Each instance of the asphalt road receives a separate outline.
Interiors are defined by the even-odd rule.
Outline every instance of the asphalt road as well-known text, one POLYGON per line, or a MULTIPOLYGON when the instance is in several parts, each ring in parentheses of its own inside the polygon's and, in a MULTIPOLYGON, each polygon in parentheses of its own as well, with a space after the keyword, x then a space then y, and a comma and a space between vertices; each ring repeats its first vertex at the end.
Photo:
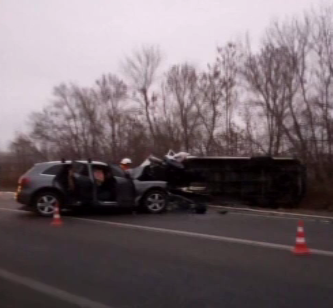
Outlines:
MULTIPOLYGON (((207 238, 144 229, 145 226, 171 230, 176 230, 288 245, 294 245, 297 220, 233 214, 220 215, 211 210, 206 216, 183 213, 170 213, 163 215, 133 215, 108 213, 103 215, 99 213, 82 216, 78 219, 67 215, 63 217, 64 225, 60 227, 51 227, 49 219, 39 218, 29 213, 13 211, 19 207, 10 200, 1 200, 0 208, 0 307, 113 307, 117 308, 142 307, 201 307, 333 307, 333 257, 313 254, 305 257, 295 257, 289 251, 230 242, 211 240, 207 238), (143 226, 133 229, 131 225, 143 226)), ((304 222, 309 247, 333 251, 332 237, 333 225, 309 220, 304 222)))

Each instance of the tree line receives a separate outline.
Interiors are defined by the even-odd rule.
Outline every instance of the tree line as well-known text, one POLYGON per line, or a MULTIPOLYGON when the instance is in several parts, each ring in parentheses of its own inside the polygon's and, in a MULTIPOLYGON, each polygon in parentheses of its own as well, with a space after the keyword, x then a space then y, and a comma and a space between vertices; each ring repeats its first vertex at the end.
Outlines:
POLYGON ((30 131, 18 134, 10 146, 12 157, 16 157, 18 168, 25 168, 34 162, 62 158, 91 158, 117 162, 124 157, 129 157, 139 164, 150 154, 163 155, 170 149, 181 150, 197 155, 250 156, 254 155, 295 156, 307 164, 311 180, 328 192, 333 176, 333 42, 332 6, 325 6, 285 20, 272 22, 267 28, 258 46, 252 47, 249 39, 228 43, 216 49, 216 58, 203 69, 188 63, 175 64, 162 72, 162 52, 156 47, 143 47, 124 58, 121 64, 123 74, 119 76, 111 73, 101 76, 91 87, 82 87, 76 84, 60 84, 53 89, 53 101, 43 109, 32 114, 30 118, 30 131))

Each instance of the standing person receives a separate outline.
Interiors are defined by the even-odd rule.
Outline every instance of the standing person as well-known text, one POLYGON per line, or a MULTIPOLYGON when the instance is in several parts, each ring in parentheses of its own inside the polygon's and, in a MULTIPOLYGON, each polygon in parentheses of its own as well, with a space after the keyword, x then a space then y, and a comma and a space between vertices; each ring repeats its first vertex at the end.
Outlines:
POLYGON ((127 158, 125 158, 121 160, 120 164, 121 168, 125 171, 129 171, 127 170, 131 169, 132 162, 131 159, 127 158))

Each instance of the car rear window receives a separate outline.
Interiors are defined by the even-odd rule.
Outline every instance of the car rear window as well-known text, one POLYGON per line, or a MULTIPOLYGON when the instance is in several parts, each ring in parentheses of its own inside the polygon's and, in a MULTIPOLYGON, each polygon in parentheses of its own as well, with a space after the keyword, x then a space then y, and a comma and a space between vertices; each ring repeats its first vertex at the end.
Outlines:
POLYGON ((61 164, 57 165, 54 165, 48 168, 42 172, 42 174, 49 175, 55 175, 61 170, 62 166, 61 164))

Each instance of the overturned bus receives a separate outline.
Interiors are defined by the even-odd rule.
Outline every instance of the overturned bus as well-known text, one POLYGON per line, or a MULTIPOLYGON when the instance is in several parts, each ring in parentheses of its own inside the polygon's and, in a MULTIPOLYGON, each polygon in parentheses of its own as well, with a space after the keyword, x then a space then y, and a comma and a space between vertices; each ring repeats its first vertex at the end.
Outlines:
POLYGON ((296 207, 304 197, 306 190, 306 167, 298 160, 293 158, 271 157, 202 157, 188 156, 181 160, 181 167, 172 163, 173 159, 167 156, 158 164, 156 158, 151 159, 152 164, 148 167, 149 171, 144 173, 146 179, 155 179, 166 180, 171 187, 176 187, 191 192, 209 195, 212 203, 223 204, 232 204, 239 203, 274 208, 280 206, 296 207), (162 165, 166 172, 161 172, 162 165))

